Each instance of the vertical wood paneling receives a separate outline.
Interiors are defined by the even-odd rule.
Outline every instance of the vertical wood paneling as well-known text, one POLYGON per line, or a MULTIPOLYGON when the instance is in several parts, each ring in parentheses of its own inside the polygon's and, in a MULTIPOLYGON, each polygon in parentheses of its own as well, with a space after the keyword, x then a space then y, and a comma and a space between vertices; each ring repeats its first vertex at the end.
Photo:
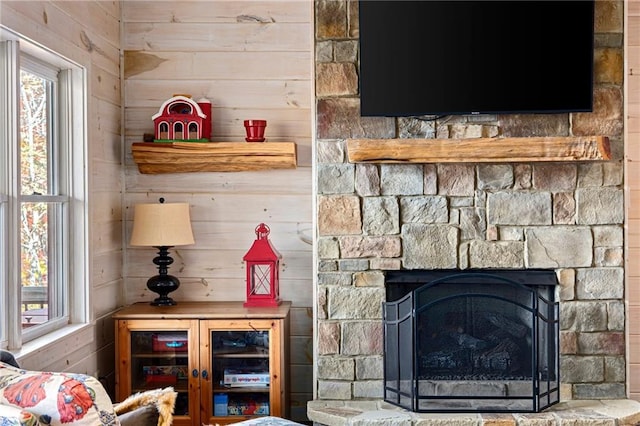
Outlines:
MULTIPOLYGON (((306 402, 312 396, 311 320, 305 316, 311 311, 313 288, 312 232, 312 190, 311 157, 313 92, 313 2, 290 2, 217 0, 191 2, 126 1, 122 3, 125 142, 125 238, 129 239, 133 209, 136 203, 154 202, 161 196, 171 202, 189 202, 196 241, 195 245, 180 247, 170 271, 181 279, 181 286, 172 296, 178 300, 240 300, 244 299, 245 273, 242 257, 255 239, 254 228, 262 221, 271 227, 271 241, 282 254, 281 297, 293 303, 292 311, 297 319, 292 322, 290 377, 296 378, 291 397, 298 409, 292 409, 293 420, 306 421, 306 402), (258 172, 141 175, 131 159, 130 144, 141 141, 144 133, 153 133, 152 116, 166 99, 177 93, 191 95, 195 100, 206 96, 212 103, 212 141, 244 141, 243 119, 260 118, 268 120, 266 132, 267 141, 288 141, 297 143, 298 169, 258 172)), ((153 249, 130 248, 125 240, 125 296, 128 303, 151 298, 144 282, 153 271, 153 249)))

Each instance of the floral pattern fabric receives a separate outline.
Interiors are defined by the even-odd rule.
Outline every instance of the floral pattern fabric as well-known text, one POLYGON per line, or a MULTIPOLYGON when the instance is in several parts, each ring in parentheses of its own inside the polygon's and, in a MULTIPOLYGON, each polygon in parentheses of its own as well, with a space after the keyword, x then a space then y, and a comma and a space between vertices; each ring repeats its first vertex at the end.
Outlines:
MULTIPOLYGON (((110 398, 100 382, 95 377, 79 374, 29 371, 15 368, 0 362, 0 406, 7 405, 19 408, 34 415, 37 422, 32 425, 61 426, 97 425, 104 426, 119 426, 110 398)), ((22 425, 23 423, 6 423, 11 425, 15 424, 22 425)), ((0 420, 0 426, 5 425, 0 420)), ((29 426, 33 424, 24 423, 29 426)))
POLYGON ((28 412, 16 407, 4 405, 0 405, 0 426, 40 426, 41 424, 33 413, 28 412))

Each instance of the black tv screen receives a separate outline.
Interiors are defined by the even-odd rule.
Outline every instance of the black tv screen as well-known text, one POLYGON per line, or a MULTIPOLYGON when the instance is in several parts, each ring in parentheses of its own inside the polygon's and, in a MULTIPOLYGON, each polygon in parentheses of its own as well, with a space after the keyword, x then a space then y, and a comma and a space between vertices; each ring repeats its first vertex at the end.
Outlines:
POLYGON ((591 111, 593 94, 594 1, 579 0, 505 1, 359 0, 360 94, 362 116, 409 116, 508 113, 550 113, 591 111))

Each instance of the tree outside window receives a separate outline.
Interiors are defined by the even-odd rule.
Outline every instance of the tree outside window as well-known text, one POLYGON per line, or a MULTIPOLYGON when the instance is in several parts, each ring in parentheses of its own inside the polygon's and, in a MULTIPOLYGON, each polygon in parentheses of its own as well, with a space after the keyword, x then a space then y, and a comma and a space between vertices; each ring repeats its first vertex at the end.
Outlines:
MULTIPOLYGON (((20 75, 20 156, 21 194, 26 195, 41 195, 49 193, 49 163, 48 159, 51 148, 49 105, 54 83, 22 69, 20 75)), ((45 322, 49 319, 48 301, 48 277, 49 273, 48 260, 48 207, 46 203, 23 203, 21 207, 21 250, 22 316, 22 327, 25 328, 45 322)))

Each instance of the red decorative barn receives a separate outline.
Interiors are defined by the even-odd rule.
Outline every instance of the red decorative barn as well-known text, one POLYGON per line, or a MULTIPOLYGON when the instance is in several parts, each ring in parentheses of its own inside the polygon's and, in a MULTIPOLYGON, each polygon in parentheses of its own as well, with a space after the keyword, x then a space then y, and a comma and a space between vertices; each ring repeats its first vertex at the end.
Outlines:
POLYGON ((160 108, 158 113, 152 116, 154 122, 155 136, 155 141, 209 141, 211 136, 211 104, 207 99, 202 99, 197 103, 190 98, 182 95, 176 95, 164 102, 160 108))

